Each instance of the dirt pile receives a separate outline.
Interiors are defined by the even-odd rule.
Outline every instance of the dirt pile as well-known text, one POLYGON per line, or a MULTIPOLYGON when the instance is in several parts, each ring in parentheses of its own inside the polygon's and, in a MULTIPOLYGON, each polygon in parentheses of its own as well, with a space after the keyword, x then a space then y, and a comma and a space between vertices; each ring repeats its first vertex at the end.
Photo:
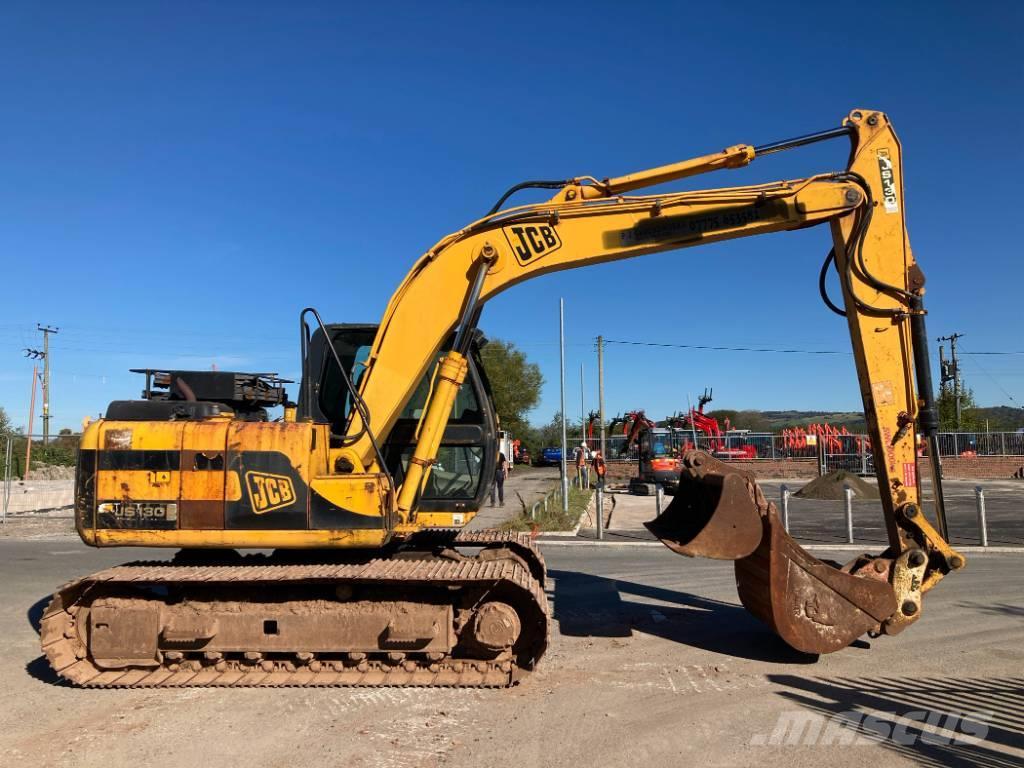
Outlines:
POLYGON ((854 474, 841 470, 837 470, 812 481, 795 493, 796 497, 821 500, 844 500, 844 485, 848 485, 854 493, 854 498, 864 500, 876 500, 880 498, 877 487, 854 474))

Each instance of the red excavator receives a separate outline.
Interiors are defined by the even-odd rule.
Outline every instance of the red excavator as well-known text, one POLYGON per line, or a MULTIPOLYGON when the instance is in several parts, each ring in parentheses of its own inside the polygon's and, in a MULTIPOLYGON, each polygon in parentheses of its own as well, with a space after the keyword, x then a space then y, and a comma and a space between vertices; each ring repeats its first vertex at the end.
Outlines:
POLYGON ((684 450, 699 448, 720 459, 756 459, 756 447, 742 442, 742 437, 733 435, 727 418, 724 432, 715 418, 704 413, 704 406, 712 400, 712 390, 706 388, 704 393, 699 399, 697 409, 691 407, 686 414, 676 414, 666 420, 669 426, 684 433, 684 450), (706 438, 698 447, 691 438, 698 432, 706 438))
POLYGON ((589 447, 593 448, 594 442, 594 428, 596 423, 598 423, 600 416, 599 412, 595 411, 591 411, 588 415, 585 429, 586 441, 589 447))

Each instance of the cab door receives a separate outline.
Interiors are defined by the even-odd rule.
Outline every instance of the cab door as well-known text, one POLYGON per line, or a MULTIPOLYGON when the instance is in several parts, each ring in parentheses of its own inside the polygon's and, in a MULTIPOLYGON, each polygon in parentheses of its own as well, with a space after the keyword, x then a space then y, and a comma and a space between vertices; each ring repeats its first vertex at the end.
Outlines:
MULTIPOLYGON (((432 468, 417 507, 418 512, 477 512, 490 490, 497 460, 497 426, 490 395, 490 389, 475 349, 469 357, 469 373, 458 394, 438 452, 436 463, 432 468)), ((416 442, 416 433, 434 372, 430 371, 404 409, 384 446, 385 459, 397 483, 401 484, 416 442)))

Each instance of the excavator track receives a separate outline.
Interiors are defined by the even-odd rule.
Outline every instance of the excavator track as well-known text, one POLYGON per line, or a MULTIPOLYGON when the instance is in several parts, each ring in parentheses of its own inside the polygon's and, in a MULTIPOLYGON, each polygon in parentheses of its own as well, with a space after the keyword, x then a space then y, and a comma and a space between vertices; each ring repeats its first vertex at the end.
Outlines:
POLYGON ((222 564, 136 563, 107 569, 67 584, 57 591, 41 620, 41 645, 53 669, 66 681, 85 687, 327 686, 399 686, 506 687, 522 679, 542 657, 548 641, 548 608, 542 581, 530 571, 539 565, 543 575, 543 560, 528 537, 493 532, 462 538, 453 534, 447 537, 450 544, 485 547, 475 556, 461 556, 449 549, 345 564, 279 564, 272 556, 266 564, 222 564))

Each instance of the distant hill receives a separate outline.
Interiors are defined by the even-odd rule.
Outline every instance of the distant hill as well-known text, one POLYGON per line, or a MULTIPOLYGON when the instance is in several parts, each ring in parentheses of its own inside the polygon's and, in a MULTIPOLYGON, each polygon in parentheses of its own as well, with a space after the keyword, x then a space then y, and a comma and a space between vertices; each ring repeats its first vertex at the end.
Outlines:
POLYGON ((777 432, 783 429, 797 426, 804 427, 812 423, 826 423, 838 427, 846 426, 850 432, 863 432, 866 428, 864 417, 861 412, 799 411, 794 410, 774 411, 716 409, 708 411, 708 415, 714 417, 724 427, 727 418, 732 428, 747 429, 757 432, 777 432))
POLYGON ((983 427, 988 419, 988 430, 993 431, 1014 431, 1024 427, 1024 409, 1018 407, 1004 406, 980 407, 974 410, 974 414, 983 427))
MULTIPOLYGON (((729 416, 732 426, 736 428, 776 432, 786 428, 797 427, 805 427, 810 423, 827 424, 840 428, 844 426, 851 432, 858 433, 866 431, 866 422, 862 412, 803 411, 791 410, 773 410, 759 411, 753 410, 733 411, 723 410, 709 412, 722 422, 724 416, 729 416)), ((983 429, 987 419, 989 431, 1014 431, 1024 427, 1024 409, 1008 406, 993 406, 975 408, 974 415, 983 429)))

